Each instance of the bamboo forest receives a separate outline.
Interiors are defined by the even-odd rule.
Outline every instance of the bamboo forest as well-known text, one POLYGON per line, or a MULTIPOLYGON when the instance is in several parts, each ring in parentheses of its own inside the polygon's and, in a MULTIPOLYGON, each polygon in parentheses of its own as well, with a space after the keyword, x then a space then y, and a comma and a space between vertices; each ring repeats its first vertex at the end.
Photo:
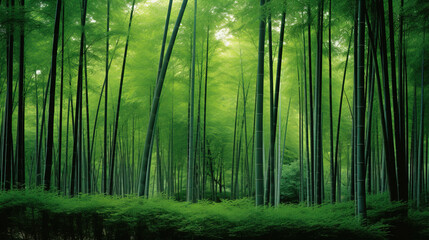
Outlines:
POLYGON ((98 0, 0 0, 0 239, 341 239, 429 239, 429 91, 429 4, 427 0, 98 0))

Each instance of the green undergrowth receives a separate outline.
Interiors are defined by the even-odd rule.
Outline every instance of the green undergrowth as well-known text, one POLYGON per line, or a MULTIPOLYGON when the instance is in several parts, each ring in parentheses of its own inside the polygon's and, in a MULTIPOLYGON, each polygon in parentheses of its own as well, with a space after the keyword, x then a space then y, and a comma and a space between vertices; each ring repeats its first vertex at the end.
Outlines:
POLYGON ((368 220, 361 224, 355 216, 353 202, 348 202, 310 207, 299 205, 282 205, 277 208, 255 207, 252 200, 246 199, 216 203, 201 200, 197 205, 163 198, 144 199, 133 196, 121 197, 113 197, 101 195, 82 195, 72 198, 60 196, 54 193, 47 193, 37 190, 28 190, 24 191, 0 192, 0 239, 233 239, 390 239, 403 239, 402 235, 410 239, 424 239, 429 236, 429 211, 419 211, 409 210, 407 215, 407 207, 402 204, 391 204, 385 196, 368 197, 368 220))

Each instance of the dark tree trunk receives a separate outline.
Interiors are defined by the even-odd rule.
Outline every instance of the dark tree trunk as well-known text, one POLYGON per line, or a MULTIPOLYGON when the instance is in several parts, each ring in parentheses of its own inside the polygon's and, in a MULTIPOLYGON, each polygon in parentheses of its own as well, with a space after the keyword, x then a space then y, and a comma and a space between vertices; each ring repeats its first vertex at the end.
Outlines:
POLYGON ((194 0, 194 8, 193 31, 192 54, 191 72, 190 95, 189 123, 188 136, 189 141, 188 152, 188 158, 187 181, 187 196, 186 200, 192 203, 196 201, 195 196, 195 167, 194 148, 194 144, 193 140, 194 136, 194 94, 195 74, 195 70, 196 62, 195 64, 196 52, 196 25, 197 17, 196 19, 197 13, 197 0, 194 0))
POLYGON ((240 81, 238 84, 236 98, 235 118, 234 122, 234 126, 233 145, 232 161, 231 170, 231 199, 234 199, 235 197, 235 186, 234 182, 235 174, 235 165, 236 141, 237 128, 238 114, 238 110, 239 96, 240 90, 239 92, 240 86, 240 81))
POLYGON ((357 75, 357 84, 356 89, 357 97, 356 95, 357 103, 357 111, 355 115, 356 119, 357 127, 356 133, 357 131, 357 157, 356 161, 357 165, 357 208, 359 219, 366 218, 366 203, 365 180, 365 148, 364 144, 365 124, 365 106, 364 81, 365 43, 365 17, 364 13, 365 5, 365 0, 358 0, 357 3, 358 13, 357 20, 358 24, 357 65, 357 75))
POLYGON ((155 90, 155 94, 151 108, 148 131, 146 135, 146 140, 144 149, 141 169, 139 191, 139 196, 143 196, 146 191, 146 188, 148 180, 146 178, 149 160, 150 146, 152 142, 154 126, 159 104, 159 100, 162 89, 162 86, 164 82, 166 72, 173 48, 184 12, 188 1, 184 0, 181 7, 170 41, 161 70, 160 74, 158 78, 155 90))
POLYGON ((110 0, 107 0, 107 12, 106 35, 106 44, 105 75, 105 95, 104 118, 104 140, 103 138, 104 145, 103 162, 102 179, 103 189, 103 193, 106 194, 107 192, 107 163, 108 155, 107 150, 108 146, 107 142, 108 134, 107 136, 108 108, 108 90, 109 68, 109 50, 110 44, 109 46, 110 35, 109 30, 110 32, 110 0))
POLYGON ((404 201, 408 201, 408 188, 407 167, 407 163, 406 159, 404 155, 404 145, 401 127, 401 122, 399 106, 398 99, 398 94, 396 76, 396 66, 395 49, 394 34, 393 11, 392 0, 388 0, 389 26, 390 53, 391 66, 390 67, 391 72, 392 92, 393 115, 395 136, 396 158, 397 179, 398 183, 398 194, 399 200, 404 201))
POLYGON ((308 38, 308 57, 309 61, 308 65, 309 73, 309 84, 308 88, 309 94, 310 116, 310 146, 311 152, 310 157, 311 171, 310 169, 311 174, 310 179, 311 177, 311 190, 310 195, 313 196, 312 199, 312 203, 314 203, 316 198, 315 193, 315 170, 314 166, 315 166, 314 136, 314 119, 313 104, 314 104, 313 100, 312 67, 312 62, 311 39, 311 12, 310 3, 307 7, 308 14, 308 18, 307 22, 308 26, 308 34, 307 32, 308 38))
MULTIPOLYGON (((24 188, 25 186, 25 138, 24 140, 25 134, 25 128, 24 124, 25 118, 24 113, 25 115, 24 90, 24 79, 25 71, 24 66, 25 62, 24 57, 25 44, 24 37, 24 23, 22 23, 20 27, 20 48, 19 63, 20 61, 19 68, 19 79, 18 108, 18 115, 17 138, 17 168, 18 172, 17 181, 18 188, 24 188)), ((24 7, 24 0, 20 0, 21 11, 25 12, 24 7)))
POLYGON ((62 0, 57 0, 56 15, 55 20, 53 40, 52 54, 51 71, 51 79, 49 107, 48 126, 47 143, 45 168, 44 187, 46 191, 50 189, 51 176, 52 168, 53 137, 54 139, 53 133, 54 129, 55 99, 56 74, 57 68, 57 52, 58 48, 59 28, 62 0))
POLYGON ((321 113, 322 87, 322 55, 323 33, 323 16, 324 0, 319 0, 318 23, 318 33, 317 56, 316 75, 315 98, 315 107, 314 138, 315 165, 316 183, 316 203, 321 205, 322 201, 323 191, 322 185, 323 185, 322 166, 323 162, 322 135, 322 117, 321 113))
MULTIPOLYGON (((204 168, 203 173, 204 171, 203 180, 203 194, 205 191, 205 187, 206 179, 207 175, 205 170, 207 166, 208 162, 206 158, 206 130, 207 120, 206 116, 207 110, 207 93, 208 73, 208 68, 209 56, 208 58, 209 50, 209 41, 210 27, 208 24, 207 28, 206 45, 206 57, 205 74, 204 95, 204 113, 203 132, 203 146, 202 151, 204 164, 204 168)), ((211 158, 210 160, 210 165, 211 163, 211 158)))
MULTIPOLYGON (((13 21, 6 28, 6 33, 7 41, 6 39, 7 57, 7 82, 6 103, 4 117, 3 140, 3 157, 5 176, 4 182, 5 186, 5 190, 10 190, 12 186, 12 177, 13 179, 12 170, 13 161, 12 154, 13 149, 12 142, 12 126, 13 96, 13 54, 14 38, 13 34, 14 30, 14 26, 13 21)), ((11 0, 11 2, 7 1, 6 4, 6 8, 10 8, 10 12, 14 11, 14 0, 11 0)))
MULTIPOLYGON (((257 76, 256 87, 257 91, 256 106, 256 119, 255 140, 256 144, 255 148, 256 160, 255 170, 256 196, 256 206, 264 205, 264 201, 263 196, 264 196, 263 163, 263 93, 264 71, 264 56, 265 34, 265 28, 266 26, 264 14, 261 9, 261 18, 259 30, 259 39, 258 62, 257 76)), ((261 8, 263 8, 265 4, 265 0, 261 0, 260 3, 261 8)))
POLYGON ((81 119, 82 107, 82 96, 83 74, 83 57, 85 49, 85 32, 84 28, 86 23, 87 0, 83 0, 83 10, 81 18, 81 28, 82 26, 80 49, 79 59, 78 74, 77 87, 76 102, 76 106, 75 111, 76 111, 74 124, 73 135, 73 155, 72 166, 70 191, 70 195, 74 196, 77 189, 78 193, 80 190, 81 163, 82 143, 82 123, 81 119))
POLYGON ((134 10, 135 4, 135 0, 133 0, 130 16, 128 28, 127 37, 125 45, 123 62, 122 67, 118 99, 117 108, 116 112, 115 123, 112 142, 112 150, 111 159, 110 172, 109 177, 110 175, 109 194, 113 196, 114 172, 114 168, 116 153, 116 147, 119 117, 122 92, 123 83, 126 63, 128 48, 130 34, 132 21, 134 10))
POLYGON ((60 102, 59 123, 58 144, 58 165, 57 186, 59 192, 61 189, 61 182, 62 152, 62 132, 63 110, 63 100, 64 78, 64 45, 65 39, 64 40, 65 35, 64 33, 65 27, 65 22, 64 24, 65 18, 65 4, 63 4, 62 7, 62 21, 61 19, 62 26, 61 35, 62 33, 61 40, 61 72, 60 79, 61 83, 60 90, 60 102))
POLYGON ((334 155, 333 126, 332 105, 332 58, 331 47, 332 43, 331 36, 331 17, 332 13, 331 8, 331 4, 332 0, 330 0, 329 3, 329 25, 328 36, 329 40, 328 45, 329 67, 329 99, 330 115, 329 113, 330 119, 330 168, 331 176, 331 201, 333 204, 336 200, 336 185, 335 172, 334 155))
POLYGON ((86 181, 87 193, 91 193, 91 173, 92 169, 91 164, 91 157, 90 132, 89 121, 90 123, 89 114, 88 91, 88 87, 87 60, 87 50, 85 50, 84 59, 84 66, 85 86, 85 92, 86 102, 85 100, 86 106, 86 116, 87 144, 87 164, 86 181))
POLYGON ((352 38, 354 30, 352 29, 348 46, 347 54, 344 71, 342 86, 341 91, 339 109, 338 119, 337 128, 336 138, 335 155, 335 164, 334 162, 335 169, 335 173, 339 172, 340 170, 338 166, 338 162, 339 142, 340 130, 341 122, 342 106, 344 91, 345 82, 346 78, 347 68, 350 50, 352 38))
POLYGON ((384 90, 384 100, 385 110, 384 114, 385 116, 387 144, 386 147, 388 155, 386 155, 386 163, 388 175, 390 199, 393 200, 398 200, 397 180, 395 166, 394 141, 394 136, 392 124, 391 104, 390 97, 390 91, 388 75, 387 48, 385 26, 385 22, 383 1, 379 0, 377 6, 380 26, 380 49, 382 70, 384 90))

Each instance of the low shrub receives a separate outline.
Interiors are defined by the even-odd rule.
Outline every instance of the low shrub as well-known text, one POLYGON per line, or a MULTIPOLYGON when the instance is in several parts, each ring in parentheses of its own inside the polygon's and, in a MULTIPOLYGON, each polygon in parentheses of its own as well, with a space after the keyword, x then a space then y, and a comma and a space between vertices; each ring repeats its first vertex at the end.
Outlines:
POLYGON ((385 196, 369 197, 368 202, 368 220, 364 223, 360 223, 355 216, 353 202, 348 202, 310 207, 295 204, 283 205, 277 208, 255 207, 252 199, 244 199, 232 201, 226 200, 220 203, 204 201, 194 204, 163 198, 144 199, 134 196, 121 197, 98 195, 81 195, 71 198, 60 196, 54 193, 48 193, 37 190, 0 192, 0 239, 232 239, 380 239, 392 238, 401 232, 401 224, 405 223, 416 232, 415 236, 427 236, 427 227, 418 222, 429 222, 429 211, 419 212, 412 211, 408 214, 402 214, 407 207, 402 204, 391 204, 385 196))

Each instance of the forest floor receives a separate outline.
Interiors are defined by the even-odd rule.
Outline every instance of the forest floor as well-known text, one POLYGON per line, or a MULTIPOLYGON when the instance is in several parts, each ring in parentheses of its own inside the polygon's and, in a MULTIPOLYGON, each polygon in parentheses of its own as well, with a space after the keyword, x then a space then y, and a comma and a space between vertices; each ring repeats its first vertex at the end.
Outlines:
POLYGON ((360 223, 355 216, 354 203, 350 201, 313 207, 295 204, 283 205, 277 208, 256 208, 251 198, 233 201, 225 200, 220 203, 201 201, 197 204, 190 204, 160 197, 147 200, 133 196, 121 197, 113 197, 101 195, 82 195, 72 198, 60 196, 54 193, 47 193, 37 190, 18 191, 0 192, 0 239, 319 239, 429 239, 429 208, 414 210, 402 203, 390 203, 386 195, 369 196, 367 201, 368 217, 365 223, 360 223))

